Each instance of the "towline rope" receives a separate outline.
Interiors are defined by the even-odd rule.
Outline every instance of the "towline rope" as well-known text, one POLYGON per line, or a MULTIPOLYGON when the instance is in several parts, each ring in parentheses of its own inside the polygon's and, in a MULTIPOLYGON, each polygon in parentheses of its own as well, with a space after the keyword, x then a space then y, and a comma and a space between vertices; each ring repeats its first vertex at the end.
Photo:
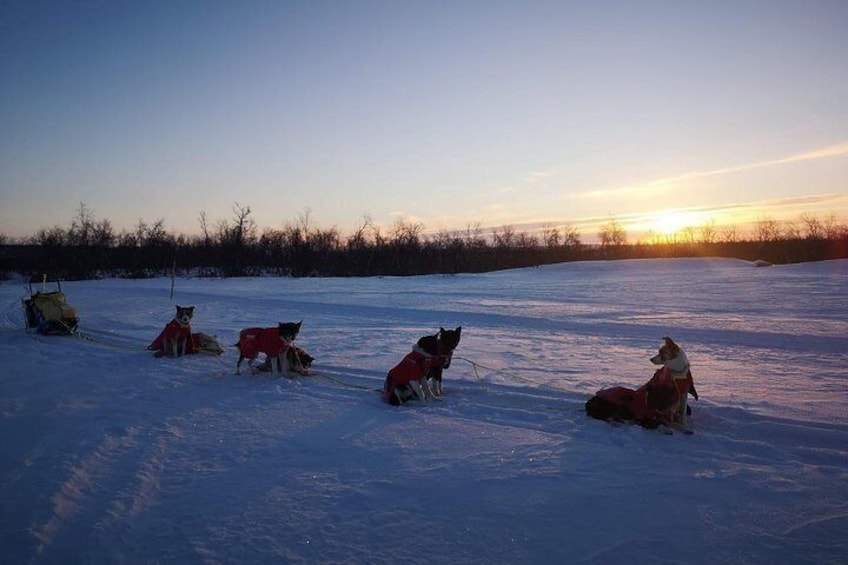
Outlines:
POLYGON ((316 372, 312 376, 327 380, 340 386, 370 392, 382 392, 382 389, 378 389, 366 386, 353 384, 316 372))
POLYGON ((458 356, 454 356, 453 359, 464 361, 470 364, 474 370, 476 376, 478 380, 483 380, 478 370, 478 368, 497 374, 501 374, 521 381, 561 392, 562 390, 539 383, 535 381, 511 372, 486 366, 466 358, 458 356))

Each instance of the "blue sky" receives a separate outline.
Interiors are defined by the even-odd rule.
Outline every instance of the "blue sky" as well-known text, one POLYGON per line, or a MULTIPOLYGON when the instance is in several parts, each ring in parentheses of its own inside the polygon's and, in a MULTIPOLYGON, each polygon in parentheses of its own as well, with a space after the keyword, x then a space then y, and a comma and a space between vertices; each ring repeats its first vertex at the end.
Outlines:
POLYGON ((519 228, 568 223, 590 232, 598 221, 619 217, 632 229, 653 229, 671 211, 685 212, 692 222, 738 223, 764 217, 793 219, 803 212, 848 217, 848 1, 601 1, 597 2, 491 1, 164 1, 52 2, 3 0, 0 13, 0 234, 25 237, 41 227, 68 226, 80 202, 121 230, 162 218, 168 230, 196 234, 201 210, 211 220, 231 218, 234 202, 250 207, 260 228, 278 228, 309 211, 313 223, 350 232, 368 216, 388 230, 398 220, 421 222, 428 231, 509 224, 519 228))

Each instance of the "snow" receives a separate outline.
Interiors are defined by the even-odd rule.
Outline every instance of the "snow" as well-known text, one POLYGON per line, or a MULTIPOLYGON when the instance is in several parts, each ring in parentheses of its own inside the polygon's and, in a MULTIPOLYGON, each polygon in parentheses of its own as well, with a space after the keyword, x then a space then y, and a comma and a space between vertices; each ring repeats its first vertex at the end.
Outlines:
POLYGON ((722 258, 574 263, 475 275, 348 279, 177 279, 173 301, 169 279, 64 282, 68 301, 79 311, 84 339, 26 334, 20 303, 29 293, 20 281, 0 284, 0 418, 3 563, 92 563, 837 563, 848 558, 848 260, 755 269, 751 263, 722 258), (654 372, 648 360, 666 334, 686 348, 701 399, 692 401, 694 435, 668 435, 632 426, 615 426, 586 417, 582 405, 598 389, 611 385, 639 386, 654 372), (385 375, 421 335, 460 325, 464 331, 440 401, 390 408, 376 393, 385 375), (239 329, 304 319, 299 344, 317 358, 314 376, 291 379, 234 374, 239 329), (225 355, 155 359, 145 348, 172 316, 174 303, 196 306, 193 329, 216 335, 226 347, 225 355))

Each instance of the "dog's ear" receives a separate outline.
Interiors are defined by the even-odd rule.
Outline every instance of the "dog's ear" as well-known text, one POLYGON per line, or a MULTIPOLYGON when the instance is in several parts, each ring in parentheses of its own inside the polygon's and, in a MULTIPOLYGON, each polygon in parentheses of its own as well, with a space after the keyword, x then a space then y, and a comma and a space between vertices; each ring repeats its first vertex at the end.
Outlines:
POLYGON ((297 328, 298 332, 301 327, 303 320, 301 320, 295 324, 296 330, 297 328))
POLYGON ((462 327, 460 326, 458 326, 455 331, 456 331, 458 337, 460 336, 462 329, 462 327))
POLYGON ((669 337, 665 337, 664 339, 667 348, 672 358, 676 357, 681 350, 681 348, 669 337))

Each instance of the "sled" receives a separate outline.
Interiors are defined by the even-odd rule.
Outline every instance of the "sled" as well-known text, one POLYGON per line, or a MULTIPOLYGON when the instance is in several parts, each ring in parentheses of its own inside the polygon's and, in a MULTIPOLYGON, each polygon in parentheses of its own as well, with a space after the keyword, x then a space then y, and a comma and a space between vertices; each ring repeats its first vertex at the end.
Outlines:
POLYGON ((57 290, 47 291, 48 280, 45 276, 42 280, 42 291, 33 292, 31 279, 29 283, 30 298, 22 300, 25 316, 26 332, 35 331, 43 335, 71 335, 77 333, 79 318, 74 308, 67 303, 65 295, 62 291, 60 281, 55 279, 57 290))

